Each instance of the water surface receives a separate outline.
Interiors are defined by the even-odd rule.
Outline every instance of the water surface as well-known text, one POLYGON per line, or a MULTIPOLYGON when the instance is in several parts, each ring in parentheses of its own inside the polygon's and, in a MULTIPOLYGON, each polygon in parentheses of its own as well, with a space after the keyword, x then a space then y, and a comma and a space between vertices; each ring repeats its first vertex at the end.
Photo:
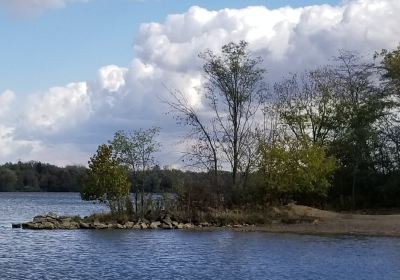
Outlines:
POLYGON ((0 193, 0 279, 273 279, 347 279, 351 280, 376 279, 400 279, 400 239, 381 237, 325 236, 320 237, 303 235, 256 233, 245 233, 226 231, 198 232, 186 231, 148 231, 108 230, 104 231, 84 230, 31 231, 11 228, 11 222, 20 222, 30 220, 33 216, 51 211, 61 214, 78 214, 85 215, 98 211, 103 211, 103 207, 80 201, 78 194, 52 193, 0 193))

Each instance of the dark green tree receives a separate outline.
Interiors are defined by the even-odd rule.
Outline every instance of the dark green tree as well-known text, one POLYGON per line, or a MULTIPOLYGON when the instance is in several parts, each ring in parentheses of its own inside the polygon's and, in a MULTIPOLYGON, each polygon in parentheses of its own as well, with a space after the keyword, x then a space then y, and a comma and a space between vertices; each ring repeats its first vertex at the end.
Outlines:
POLYGON ((15 190, 15 185, 17 182, 17 176, 14 171, 9 169, 9 168, 4 167, 0 167, 0 192, 13 191, 15 190))
POLYGON ((356 206, 357 200, 356 196, 359 183, 362 174, 368 174, 374 170, 376 164, 374 155, 378 142, 379 130, 377 126, 378 122, 385 116, 385 110, 388 105, 385 93, 374 84, 375 73, 375 69, 372 63, 365 62, 357 53, 345 51, 341 51, 339 56, 336 59, 336 63, 334 67, 335 75, 337 82, 336 89, 339 102, 339 106, 337 107, 336 118, 339 123, 336 129, 336 135, 331 150, 339 160, 342 170, 346 173, 350 172, 351 184, 351 197, 353 209, 356 206))

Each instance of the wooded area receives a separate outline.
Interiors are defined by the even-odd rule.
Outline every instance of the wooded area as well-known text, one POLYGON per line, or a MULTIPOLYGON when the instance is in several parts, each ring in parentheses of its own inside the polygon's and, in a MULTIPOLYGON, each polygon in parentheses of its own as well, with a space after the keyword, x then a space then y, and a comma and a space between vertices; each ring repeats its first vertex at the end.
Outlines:
MULTIPOLYGON (((0 191, 82 191, 85 199, 104 199, 104 195, 116 190, 103 188, 101 193, 94 194, 95 190, 100 190, 99 178, 108 184, 121 186, 124 191, 120 197, 135 193, 135 207, 143 203, 143 193, 177 193, 178 207, 189 209, 226 208, 259 208, 295 201, 300 204, 339 209, 400 207, 400 47, 393 51, 383 50, 370 59, 361 56, 355 52, 340 50, 337 57, 324 66, 290 75, 269 87, 266 82, 267 73, 274 70, 261 68, 262 58, 253 56, 246 42, 226 44, 218 54, 209 50, 199 55, 204 61, 204 74, 207 80, 203 90, 206 115, 190 103, 183 91, 171 90, 167 104, 178 123, 189 129, 187 137, 190 147, 186 152, 184 160, 188 167, 195 167, 203 172, 185 172, 177 170, 160 169, 153 155, 163 144, 156 141, 160 128, 141 129, 132 131, 118 131, 108 144, 101 146, 89 163, 89 171, 84 167, 70 166, 63 168, 37 162, 6 164, 0 167, 0 191), (109 166, 110 173, 95 170, 109 166)), ((118 196, 111 196, 112 201, 118 196)))

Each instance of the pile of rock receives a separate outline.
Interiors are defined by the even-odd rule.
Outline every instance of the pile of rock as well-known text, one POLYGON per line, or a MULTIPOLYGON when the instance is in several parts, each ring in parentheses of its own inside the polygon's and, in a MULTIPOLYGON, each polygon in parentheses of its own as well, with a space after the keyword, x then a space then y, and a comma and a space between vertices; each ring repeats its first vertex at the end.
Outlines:
POLYGON ((140 219, 136 222, 130 221, 124 223, 112 222, 102 222, 96 221, 90 222, 77 216, 73 217, 67 216, 58 216, 50 211, 47 215, 35 216, 31 222, 24 223, 12 224, 12 228, 18 228, 36 230, 70 229, 142 229, 189 229, 195 227, 192 223, 182 223, 173 219, 167 214, 154 221, 150 221, 146 219, 140 219))

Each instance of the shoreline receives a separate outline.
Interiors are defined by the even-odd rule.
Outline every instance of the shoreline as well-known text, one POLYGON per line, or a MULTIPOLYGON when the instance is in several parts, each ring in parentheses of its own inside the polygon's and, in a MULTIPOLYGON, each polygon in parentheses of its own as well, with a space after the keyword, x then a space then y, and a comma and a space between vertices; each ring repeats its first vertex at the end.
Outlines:
POLYGON ((280 224, 275 225, 265 225, 249 226, 240 228, 226 227, 195 228, 186 230, 201 231, 223 231, 246 232, 259 232, 263 233, 284 234, 304 235, 319 236, 353 236, 376 237, 383 237, 400 238, 400 232, 389 232, 377 230, 372 229, 367 231, 355 230, 348 231, 340 229, 333 230, 322 227, 318 227, 310 226, 306 224, 300 224, 296 226, 290 225, 280 224))
POLYGON ((400 214, 390 215, 371 215, 342 213, 327 211, 300 205, 291 204, 289 205, 271 209, 269 222, 265 224, 253 224, 241 222, 237 222, 226 224, 209 222, 205 221, 200 223, 186 223, 167 214, 154 220, 139 219, 135 221, 129 221, 119 222, 114 220, 106 219, 101 223, 96 216, 81 218, 78 216, 58 216, 51 212, 45 215, 33 217, 32 222, 12 224, 12 228, 20 228, 32 230, 57 230, 62 229, 71 230, 75 229, 96 230, 118 229, 119 230, 184 230, 203 231, 226 230, 240 232, 255 232, 284 233, 308 235, 342 235, 365 236, 396 237, 400 237, 400 214))
POLYGON ((122 230, 170 230, 193 231, 221 231, 244 232, 255 232, 292 234, 322 236, 346 236, 387 237, 400 238, 400 215, 392 215, 385 217, 372 217, 376 219, 368 219, 365 214, 362 219, 354 218, 343 220, 332 220, 320 221, 311 223, 303 222, 293 224, 277 223, 262 225, 229 225, 225 226, 207 225, 199 225, 178 223, 173 226, 163 226, 163 224, 159 224, 155 226, 151 223, 159 223, 157 222, 151 222, 147 225, 140 223, 136 224, 139 226, 132 225, 129 227, 123 224, 112 223, 86 224, 79 226, 53 228, 53 226, 49 227, 29 227, 23 226, 30 223, 13 224, 13 228, 22 228, 30 230, 122 230), (388 220, 398 220, 393 223, 387 224, 388 220), (14 225, 22 225, 17 227, 14 225))

